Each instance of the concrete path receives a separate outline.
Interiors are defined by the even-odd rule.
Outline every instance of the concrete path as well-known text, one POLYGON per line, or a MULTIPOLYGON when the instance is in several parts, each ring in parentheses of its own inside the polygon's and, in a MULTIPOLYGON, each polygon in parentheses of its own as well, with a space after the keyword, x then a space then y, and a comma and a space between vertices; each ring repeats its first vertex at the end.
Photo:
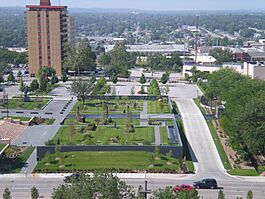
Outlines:
POLYGON ((25 174, 26 178, 27 176, 27 175, 32 173, 34 169, 37 164, 37 152, 36 147, 33 152, 30 156, 23 168, 21 169, 20 174, 25 174))
POLYGON ((148 114, 148 103, 145 101, 143 104, 143 112, 144 114, 148 114))
POLYGON ((222 178, 222 179, 226 177, 224 168, 218 153, 210 132, 206 122, 201 112, 192 99, 177 99, 176 102, 182 115, 184 127, 185 129, 186 135, 192 150, 192 156, 196 171, 196 173, 205 176, 211 176, 217 178, 222 178))
POLYGON ((155 145, 157 146, 159 146, 163 143, 161 143, 160 128, 159 126, 155 126, 154 129, 155 127, 155 145))
POLYGON ((148 126, 148 104, 145 100, 143 103, 143 111, 141 111, 140 116, 140 126, 141 126, 143 127, 148 126))

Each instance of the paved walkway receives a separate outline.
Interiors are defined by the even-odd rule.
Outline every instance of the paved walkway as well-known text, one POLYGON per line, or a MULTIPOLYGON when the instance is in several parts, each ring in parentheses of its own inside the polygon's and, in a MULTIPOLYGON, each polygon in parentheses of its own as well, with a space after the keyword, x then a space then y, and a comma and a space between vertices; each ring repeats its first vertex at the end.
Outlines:
POLYGON ((155 144, 156 146, 160 146, 162 144, 161 141, 160 130, 160 126, 156 126, 154 127, 155 129, 155 144))
POLYGON ((36 147, 33 152, 30 156, 23 168, 21 169, 20 174, 26 174, 24 175, 30 174, 32 173, 34 169, 37 164, 37 152, 36 147))
POLYGON ((145 100, 145 102, 143 102, 143 110, 140 114, 140 126, 145 127, 143 126, 148 126, 148 104, 145 100))

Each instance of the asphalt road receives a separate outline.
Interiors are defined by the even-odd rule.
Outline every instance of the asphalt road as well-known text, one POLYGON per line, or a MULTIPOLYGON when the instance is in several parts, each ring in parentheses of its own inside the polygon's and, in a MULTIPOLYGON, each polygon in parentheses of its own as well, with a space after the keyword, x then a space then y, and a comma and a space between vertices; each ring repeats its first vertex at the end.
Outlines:
MULTIPOLYGON (((12 195, 14 199, 23 199, 30 198, 30 189, 35 185, 39 190, 41 198, 50 198, 50 197, 54 187, 55 189, 58 185, 63 184, 63 176, 44 176, 42 177, 38 176, 32 177, 21 175, 21 177, 10 177, 0 176, 0 192, 1 194, 6 186, 11 190, 12 195)), ((127 175, 120 176, 121 179, 127 182, 127 184, 134 186, 137 189, 139 185, 144 185, 145 178, 148 181, 148 188, 152 190, 156 190, 161 187, 172 186, 183 183, 192 184, 194 180, 199 179, 194 175, 187 176, 183 175, 153 175, 151 174, 146 177, 142 174, 127 175)), ((229 180, 226 179, 222 180, 218 180, 219 187, 222 188, 225 193, 227 199, 236 199, 237 197, 241 197, 245 198, 248 190, 252 190, 254 194, 254 199, 264 199, 265 197, 264 182, 249 182, 245 179, 232 178, 229 180)), ((199 194, 205 199, 216 199, 219 191, 219 189, 214 190, 199 190, 199 194)))

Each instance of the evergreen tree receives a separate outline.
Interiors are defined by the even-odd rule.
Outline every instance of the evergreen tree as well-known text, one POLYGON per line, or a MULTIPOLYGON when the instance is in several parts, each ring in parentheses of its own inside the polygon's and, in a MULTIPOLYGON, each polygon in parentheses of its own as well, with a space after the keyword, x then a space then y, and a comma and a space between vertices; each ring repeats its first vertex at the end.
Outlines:
POLYGON ((3 195, 3 199, 12 199, 10 190, 7 188, 5 188, 3 195))
POLYGON ((39 84, 37 80, 35 79, 31 82, 30 87, 30 91, 33 92, 34 92, 39 89, 39 84))
POLYGON ((19 90, 20 92, 24 92, 25 88, 25 85, 22 79, 21 78, 19 90))
POLYGON ((39 195, 38 189, 34 186, 31 190, 31 198, 34 199, 38 199, 39 195))
POLYGON ((218 194, 218 199, 225 199, 225 195, 223 191, 221 189, 218 194))
POLYGON ((247 197, 245 198, 249 199, 253 199, 253 192, 252 191, 248 191, 247 193, 247 197))
POLYGON ((141 84, 145 84, 146 83, 146 79, 144 74, 142 74, 140 78, 140 82, 141 84))

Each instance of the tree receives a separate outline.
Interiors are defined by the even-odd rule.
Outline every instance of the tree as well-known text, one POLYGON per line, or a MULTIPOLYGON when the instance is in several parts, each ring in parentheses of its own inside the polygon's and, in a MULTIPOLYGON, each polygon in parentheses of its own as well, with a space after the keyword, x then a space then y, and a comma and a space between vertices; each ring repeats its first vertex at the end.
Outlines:
POLYGON ((116 86, 113 86, 111 91, 111 95, 114 96, 116 95, 116 86))
POLYGON ((3 195, 3 199, 12 199, 10 190, 7 188, 5 188, 3 195))
POLYGON ((17 74, 17 77, 21 77, 22 75, 22 73, 20 69, 17 74))
POLYGON ((73 81, 72 86, 71 84, 70 92, 74 95, 82 99, 83 105, 85 102, 85 100, 87 96, 91 93, 94 88, 94 84, 91 81, 87 80, 78 79, 78 80, 73 81))
POLYGON ((115 84, 118 82, 118 78, 116 74, 115 74, 111 77, 111 81, 115 84))
POLYGON ((146 83, 146 79, 144 74, 142 74, 140 78, 140 82, 141 84, 145 84, 146 83))
POLYGON ((162 95, 161 94, 158 82, 156 80, 152 80, 148 89, 148 95, 158 96, 162 95))
POLYGON ((108 84, 107 86, 107 82, 105 78, 103 77, 102 77, 99 79, 98 80, 93 90, 92 94, 95 95, 104 95, 108 93, 111 93, 111 88, 108 84))
POLYGON ((97 80, 95 76, 92 76, 90 81, 94 84, 94 82, 95 84, 97 80))
POLYGON ((162 84, 166 84, 169 80, 169 73, 164 73, 161 78, 161 80, 160 80, 162 84))
POLYGON ((34 186, 31 190, 31 198, 34 199, 38 199, 39 198, 39 194, 38 189, 34 186))
POLYGON ((92 50, 90 45, 88 39, 82 39, 79 43, 77 47, 73 47, 69 44, 67 44, 64 46, 65 52, 66 50, 66 55, 64 59, 63 66, 65 70, 73 70, 78 72, 79 75, 81 70, 82 71, 86 70, 91 71, 95 70, 96 66, 95 59, 96 61, 96 55, 92 50))
POLYGON ((66 82, 68 79, 67 75, 64 71, 64 73, 62 73, 61 80, 62 82, 66 82))
POLYGON ((221 189, 218 194, 218 199, 225 199, 225 195, 223 191, 221 189))
POLYGON ((131 95, 135 95, 135 86, 132 86, 130 93, 131 95))
POLYGON ((109 53, 103 53, 105 54, 101 54, 99 58, 99 60, 100 64, 105 65, 109 65, 111 62, 111 57, 109 53))
POLYGON ((112 199, 121 198, 135 198, 135 193, 133 189, 124 182, 119 180, 119 178, 107 173, 95 173, 92 178, 88 175, 81 175, 79 180, 74 181, 70 184, 66 185, 61 185, 57 188, 56 188, 52 194, 52 199, 73 198, 83 199, 92 198, 112 199))
POLYGON ((21 78, 19 90, 20 92, 24 92, 25 88, 25 85, 22 79, 21 78))
POLYGON ((47 79, 42 75, 39 80, 39 87, 40 91, 42 91, 46 92, 47 91, 47 87, 49 83, 47 79))
POLYGON ((247 194, 247 195, 246 199, 253 199, 253 192, 252 191, 248 191, 247 194))
POLYGON ((7 78, 8 81, 10 82, 14 82, 15 81, 15 77, 14 77, 13 73, 10 73, 7 78))
POLYGON ((50 82, 52 86, 53 85, 59 82, 59 80, 57 76, 56 75, 52 75, 50 82))
POLYGON ((188 191, 182 191, 174 192, 172 187, 167 187, 163 189, 161 189, 161 188, 154 192, 150 199, 199 199, 198 191, 195 189, 188 191))
POLYGON ((37 80, 35 79, 31 82, 30 87, 30 91, 33 92, 34 92, 39 89, 39 84, 37 80))
POLYGON ((225 62, 229 62, 233 60, 233 56, 231 51, 229 50, 223 50, 219 48, 216 48, 210 51, 210 56, 214 56, 212 57, 216 58, 216 63, 217 65, 221 65, 225 62))
POLYGON ((43 67, 42 68, 38 70, 38 75, 37 73, 38 78, 41 78, 42 77, 46 79, 47 81, 49 77, 51 77, 56 74, 56 72, 54 68, 50 67, 47 67, 45 66, 43 67))
POLYGON ((122 75, 120 76, 127 77, 128 75, 128 69, 135 63, 132 63, 131 56, 126 50, 126 47, 124 43, 117 43, 114 47, 110 52, 111 62, 111 64, 114 68, 114 70, 117 75, 122 75))

